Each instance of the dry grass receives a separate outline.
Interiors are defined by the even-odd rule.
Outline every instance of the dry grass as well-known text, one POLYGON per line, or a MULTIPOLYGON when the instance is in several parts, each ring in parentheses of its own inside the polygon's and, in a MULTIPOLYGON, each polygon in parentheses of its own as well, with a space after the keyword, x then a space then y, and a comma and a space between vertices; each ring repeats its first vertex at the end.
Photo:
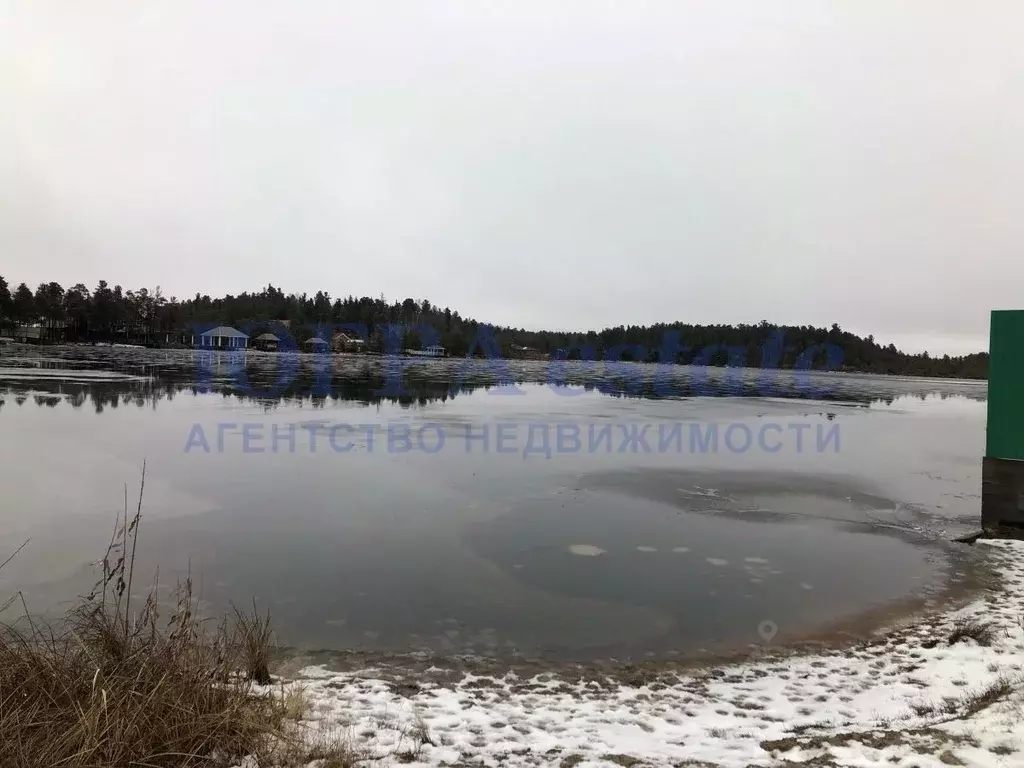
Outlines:
POLYGON ((961 618, 956 621, 948 640, 949 645, 968 639, 974 639, 979 645, 989 647, 996 640, 996 634, 994 628, 989 624, 973 618, 961 618))
POLYGON ((293 685, 286 688, 282 685, 279 697, 282 704, 284 717, 289 720, 298 722, 306 718, 311 709, 308 691, 304 686, 293 685))
POLYGON ((959 697, 946 697, 940 703, 928 702, 919 702, 911 705, 911 711, 919 717, 942 716, 969 717, 1010 696, 1015 689, 1015 684, 1019 682, 1001 676, 985 687, 976 691, 969 692, 959 697))
POLYGON ((261 685, 268 685, 271 681, 269 669, 270 651, 273 645, 273 635, 269 611, 263 616, 259 615, 254 598, 253 603, 253 611, 251 616, 234 607, 234 618, 240 641, 241 658, 244 663, 244 668, 249 678, 261 685))
POLYGON ((271 755, 269 761, 265 758, 259 763, 282 768, 306 768, 311 762, 319 768, 354 768, 360 761, 376 759, 371 755, 361 755, 352 749, 347 738, 335 735, 322 735, 308 740, 287 742, 284 748, 271 755))
POLYGON ((153 589, 142 605, 132 605, 131 587, 141 514, 142 489, 134 516, 119 516, 95 589, 58 622, 41 623, 26 610, 13 623, 0 625, 0 765, 6 768, 79 767, 109 768, 220 765, 247 755, 264 754, 284 736, 282 723, 288 713, 280 698, 254 690, 254 682, 269 682, 269 617, 239 613, 212 628, 196 616, 190 579, 179 585, 173 607, 163 616, 153 589))
POLYGON ((967 715, 973 715, 1006 698, 1014 692, 1014 683, 1007 678, 1001 677, 981 690, 968 694, 963 697, 964 708, 967 715))

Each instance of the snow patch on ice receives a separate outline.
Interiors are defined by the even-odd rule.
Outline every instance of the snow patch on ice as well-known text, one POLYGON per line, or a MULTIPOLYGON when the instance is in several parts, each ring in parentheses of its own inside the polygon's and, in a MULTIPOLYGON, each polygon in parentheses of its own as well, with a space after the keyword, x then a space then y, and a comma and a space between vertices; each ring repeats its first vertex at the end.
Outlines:
POLYGON ((606 553, 606 550, 591 544, 571 544, 568 549, 571 554, 579 556, 598 556, 606 553))

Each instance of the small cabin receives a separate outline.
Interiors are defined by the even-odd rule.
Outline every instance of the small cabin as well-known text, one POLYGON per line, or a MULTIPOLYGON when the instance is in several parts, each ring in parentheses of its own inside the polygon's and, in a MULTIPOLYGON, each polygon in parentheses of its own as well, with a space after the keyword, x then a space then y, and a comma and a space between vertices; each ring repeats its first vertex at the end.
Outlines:
POLYGON ((508 357, 513 359, 532 360, 543 360, 548 357, 542 352, 534 348, 522 345, 511 344, 508 349, 508 357))
POLYGON ((330 352, 331 348, 331 344, 327 340, 317 336, 313 336, 303 342, 303 350, 309 352, 315 352, 319 353, 324 352, 330 352))
POLYGON ((366 345, 365 341, 357 336, 338 331, 333 334, 331 342, 332 349, 336 352, 343 352, 352 353, 365 351, 366 345))
POLYGON ((259 350, 266 351, 278 351, 280 344, 280 339, 274 333, 266 332, 255 337, 252 341, 252 347, 259 350))
POLYGON ((38 323, 33 325, 21 325, 15 328, 13 332, 13 337, 15 341, 26 343, 39 343, 43 341, 45 335, 43 327, 38 323))

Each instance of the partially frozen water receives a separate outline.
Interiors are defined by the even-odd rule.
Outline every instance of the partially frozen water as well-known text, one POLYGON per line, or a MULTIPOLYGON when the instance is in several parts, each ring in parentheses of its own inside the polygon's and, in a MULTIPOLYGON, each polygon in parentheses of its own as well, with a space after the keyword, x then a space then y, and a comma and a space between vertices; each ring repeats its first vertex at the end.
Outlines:
POLYGON ((778 627, 777 643, 917 599, 934 599, 970 574, 970 561, 949 538, 978 524, 985 383, 831 374, 779 374, 766 384, 761 371, 512 362, 500 376, 483 362, 420 361, 404 370, 380 358, 249 355, 244 359, 131 349, 13 347, 0 350, 0 558, 30 537, 28 549, 0 573, 0 597, 19 587, 37 607, 51 607, 87 588, 127 488, 134 497, 143 458, 148 464, 139 558, 146 577, 158 567, 163 588, 189 572, 210 611, 252 598, 271 607, 281 641, 308 648, 542 655, 570 658, 676 655, 763 641, 757 630, 766 620, 778 627), (388 377, 404 376, 404 394, 389 393, 388 377))

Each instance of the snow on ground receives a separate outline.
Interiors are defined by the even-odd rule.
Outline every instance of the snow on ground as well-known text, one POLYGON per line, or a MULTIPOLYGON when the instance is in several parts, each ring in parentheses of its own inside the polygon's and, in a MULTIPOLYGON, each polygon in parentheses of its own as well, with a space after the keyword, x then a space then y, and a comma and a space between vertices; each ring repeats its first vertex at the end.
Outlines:
POLYGON ((528 679, 467 675, 457 680, 427 673, 399 685, 383 668, 336 673, 320 667, 306 668, 294 684, 305 689, 309 738, 340 738, 373 765, 404 763, 429 766, 662 766, 699 765, 732 766, 795 764, 857 766, 1024 766, 1024 699, 1019 692, 1024 662, 1024 542, 980 541, 1002 582, 965 608, 892 631, 857 647, 801 656, 776 655, 729 666, 685 672, 668 669, 632 685, 598 677, 569 680, 550 673, 528 679), (972 619, 990 626, 992 638, 950 640, 953 631, 972 619))

